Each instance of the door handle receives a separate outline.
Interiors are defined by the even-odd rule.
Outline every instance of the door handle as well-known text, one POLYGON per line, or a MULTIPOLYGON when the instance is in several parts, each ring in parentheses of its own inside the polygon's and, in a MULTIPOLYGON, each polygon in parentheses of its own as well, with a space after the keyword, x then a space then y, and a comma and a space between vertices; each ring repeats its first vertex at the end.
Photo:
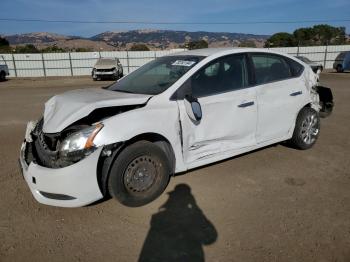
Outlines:
POLYGON ((254 101, 249 101, 251 102, 246 102, 239 105, 238 106, 238 107, 243 108, 248 107, 254 105, 254 101))
POLYGON ((298 92, 294 92, 289 95, 291 96, 297 96, 302 94, 302 91, 296 91, 298 92))

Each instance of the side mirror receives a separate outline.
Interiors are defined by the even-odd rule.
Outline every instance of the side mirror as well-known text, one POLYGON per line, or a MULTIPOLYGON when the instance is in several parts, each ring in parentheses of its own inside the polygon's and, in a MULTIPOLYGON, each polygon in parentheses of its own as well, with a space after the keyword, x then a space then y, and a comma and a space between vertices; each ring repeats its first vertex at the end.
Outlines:
POLYGON ((194 121, 200 121, 202 118, 202 113, 201 106, 197 99, 189 96, 186 96, 184 100, 186 111, 189 117, 194 121))

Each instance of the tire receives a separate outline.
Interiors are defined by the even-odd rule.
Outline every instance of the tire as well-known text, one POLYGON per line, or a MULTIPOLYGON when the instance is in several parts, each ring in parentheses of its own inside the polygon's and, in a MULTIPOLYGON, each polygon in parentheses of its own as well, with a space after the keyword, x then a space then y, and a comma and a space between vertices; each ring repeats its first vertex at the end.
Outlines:
POLYGON ((0 74, 0 81, 5 81, 6 79, 6 73, 3 71, 1 71, 0 74))
POLYGON ((299 113, 297 117, 295 128, 291 140, 289 141, 292 146, 299 149, 304 150, 311 148, 315 143, 319 135, 320 127, 320 120, 318 112, 311 108, 306 107, 302 109, 299 113))
POLYGON ((126 147, 116 158, 112 165, 108 180, 108 190, 110 195, 118 200, 123 205, 131 207, 136 207, 146 205, 161 195, 167 186, 171 172, 169 161, 164 151, 159 146, 147 141, 139 141, 126 147))
POLYGON ((343 71, 342 65, 337 65, 336 70, 338 73, 342 73, 343 71))
POLYGON ((112 78, 112 80, 114 80, 115 81, 119 79, 119 77, 118 73, 116 74, 114 74, 112 78))

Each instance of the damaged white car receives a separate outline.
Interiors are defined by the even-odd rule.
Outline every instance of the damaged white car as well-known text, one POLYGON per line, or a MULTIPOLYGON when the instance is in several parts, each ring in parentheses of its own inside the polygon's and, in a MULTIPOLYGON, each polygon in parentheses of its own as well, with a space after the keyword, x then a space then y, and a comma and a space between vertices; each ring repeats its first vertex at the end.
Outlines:
POLYGON ((39 122, 29 122, 20 155, 20 163, 24 178, 37 201, 45 204, 66 207, 84 206, 110 195, 126 206, 141 206, 157 198, 165 189, 171 175, 221 160, 272 144, 287 141, 296 148, 307 149, 314 145, 320 133, 320 115, 329 115, 333 107, 332 93, 329 88, 318 86, 318 77, 308 65, 290 56, 262 49, 232 49, 202 49, 173 54, 159 58, 143 66, 105 89, 82 89, 55 96, 46 103, 43 117, 39 122))
POLYGON ((108 78, 116 80, 122 77, 123 77, 123 67, 118 58, 101 58, 99 59, 98 59, 92 70, 91 74, 94 81, 108 78))

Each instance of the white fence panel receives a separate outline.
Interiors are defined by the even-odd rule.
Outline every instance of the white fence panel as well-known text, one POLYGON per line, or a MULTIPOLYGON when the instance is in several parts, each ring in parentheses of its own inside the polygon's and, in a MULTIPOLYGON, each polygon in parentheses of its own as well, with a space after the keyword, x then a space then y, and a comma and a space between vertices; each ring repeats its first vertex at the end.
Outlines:
POLYGON ((46 76, 71 76, 72 74, 70 68, 70 66, 69 53, 44 53, 43 56, 44 57, 45 73, 46 76))
POLYGON ((99 52, 79 52, 75 53, 71 53, 70 52, 73 75, 75 76, 84 75, 90 75, 93 67, 96 62, 99 58, 99 52))
POLYGON ((268 48, 270 49, 278 52, 291 54, 292 55, 296 55, 297 53, 298 48, 296 47, 280 47, 276 48, 268 48))
POLYGON ((14 54, 14 57, 16 65, 17 76, 20 77, 37 77, 44 76, 43 61, 42 54, 14 54))
POLYGON ((0 55, 0 64, 7 64, 9 69, 10 76, 16 76, 15 71, 13 55, 11 54, 2 54, 4 55, 0 55))
POLYGON ((143 65, 157 58, 156 53, 155 51, 135 51, 133 52, 128 52, 129 59, 129 63, 130 71, 131 72, 143 65))
MULTIPOLYGON (((33 54, 6 54, 0 55, 4 57, 5 63, 8 65, 11 77, 32 77, 55 76, 67 76, 90 75, 94 65, 99 58, 118 57, 123 66, 124 74, 131 72, 148 62, 156 58, 172 53, 185 51, 182 49, 171 49, 173 50, 151 51, 114 51, 92 52, 55 53, 33 54)), ((271 48, 270 49, 289 54, 294 56, 298 55, 307 57, 311 60, 322 63, 326 69, 332 68, 334 62, 339 54, 342 52, 350 51, 350 45, 344 45, 340 46, 321 46, 299 47, 271 48)), ((3 63, 1 58, 0 63, 3 63)))

